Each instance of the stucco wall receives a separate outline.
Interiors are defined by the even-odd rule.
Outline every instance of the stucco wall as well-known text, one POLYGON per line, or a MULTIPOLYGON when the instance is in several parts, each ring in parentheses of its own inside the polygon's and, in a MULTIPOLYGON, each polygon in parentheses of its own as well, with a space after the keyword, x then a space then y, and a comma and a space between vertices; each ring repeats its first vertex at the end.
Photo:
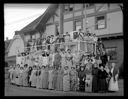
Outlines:
POLYGON ((45 32, 47 36, 54 35, 55 35, 55 25, 49 25, 46 27, 46 31, 45 32))
POLYGON ((110 33, 117 33, 122 32, 123 23, 122 25, 123 22, 122 17, 122 12, 121 11, 117 11, 119 12, 109 13, 107 14, 107 18, 111 20, 109 22, 108 20, 107 28, 109 29, 110 33))
POLYGON ((64 35, 66 32, 70 32, 73 31, 73 21, 68 21, 70 22, 64 22, 64 35))
POLYGON ((12 41, 12 45, 10 45, 8 56, 12 56, 17 55, 18 49, 20 53, 21 52, 24 52, 24 43, 22 39, 20 38, 16 39, 14 39, 13 43, 12 41))

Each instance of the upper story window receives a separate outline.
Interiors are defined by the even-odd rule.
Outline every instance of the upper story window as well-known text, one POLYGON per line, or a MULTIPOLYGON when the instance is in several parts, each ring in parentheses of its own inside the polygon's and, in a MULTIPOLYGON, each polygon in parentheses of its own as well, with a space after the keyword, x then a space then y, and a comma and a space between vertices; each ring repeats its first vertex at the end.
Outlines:
POLYGON ((90 3, 86 5, 87 8, 90 7, 94 6, 94 3, 90 3))
POLYGON ((97 31, 98 29, 102 29, 106 28, 106 20, 105 15, 101 15, 103 16, 97 16, 96 19, 96 24, 95 22, 96 26, 97 31))
POLYGON ((75 23, 75 30, 83 29, 82 28, 82 20, 76 20, 75 23))
POLYGON ((65 4, 64 9, 65 12, 73 11, 73 4, 65 4))
MULTIPOLYGON (((88 3, 87 5, 86 3, 86 8, 93 7, 94 5, 94 3, 88 3)), ((85 4, 83 4, 83 8, 85 8, 85 4)))

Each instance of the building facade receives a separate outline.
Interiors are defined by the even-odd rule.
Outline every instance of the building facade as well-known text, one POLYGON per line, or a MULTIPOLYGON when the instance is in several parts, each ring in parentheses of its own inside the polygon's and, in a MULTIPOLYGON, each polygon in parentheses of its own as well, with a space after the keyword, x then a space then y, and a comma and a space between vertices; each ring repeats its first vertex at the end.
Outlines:
MULTIPOLYGON (((81 28, 84 32, 87 26, 89 30, 89 31, 96 34, 99 38, 101 38, 105 46, 107 54, 111 55, 110 56, 110 61, 113 62, 117 62, 118 66, 120 66, 123 62, 123 54, 124 50, 123 41, 123 14, 118 4, 95 4, 91 3, 93 4, 64 4, 63 15, 63 34, 66 34, 64 33, 69 32, 77 30, 81 28), (86 17, 85 15, 86 13, 86 17)), ((57 35, 57 31, 60 32, 60 5, 58 4, 51 4, 47 9, 43 15, 42 15, 31 23, 19 31, 20 32, 15 34, 17 35, 18 34, 22 35, 24 44, 25 47, 27 42, 32 39, 44 38, 45 37, 52 35, 57 35)))

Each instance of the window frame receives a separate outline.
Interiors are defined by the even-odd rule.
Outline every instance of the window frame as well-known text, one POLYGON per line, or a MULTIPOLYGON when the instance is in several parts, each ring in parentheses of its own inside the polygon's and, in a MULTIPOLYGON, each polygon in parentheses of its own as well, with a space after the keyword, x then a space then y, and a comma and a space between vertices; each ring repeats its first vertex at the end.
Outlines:
POLYGON ((95 24, 95 30, 100 30, 108 28, 107 27, 107 19, 106 14, 103 14, 95 16, 95 22, 96 26, 95 24), (98 28, 98 22, 97 18, 100 17, 101 17, 104 16, 104 22, 105 20, 104 25, 106 25, 102 28, 98 28))
POLYGON ((71 6, 71 4, 65 4, 64 7, 64 13, 71 12, 74 11, 74 5, 72 4, 72 8, 71 6), (67 5, 67 11, 65 8, 67 5), (71 8, 73 9, 70 11, 70 7, 71 8))
POLYGON ((105 49, 108 56, 110 56, 110 61, 114 61, 117 60, 117 47, 106 47, 105 49), (109 49, 109 51, 114 51, 116 52, 116 57, 115 55, 114 59, 111 59, 111 57, 112 56, 108 55, 107 49, 109 49), (113 50, 113 49, 114 49, 115 50, 113 50))
MULTIPOLYGON (((83 19, 75 19, 74 22, 74 29, 76 32, 76 26, 77 28, 76 23, 77 22, 81 22, 81 28, 83 31, 83 19)), ((78 26, 79 26, 79 25, 78 24, 78 26)))

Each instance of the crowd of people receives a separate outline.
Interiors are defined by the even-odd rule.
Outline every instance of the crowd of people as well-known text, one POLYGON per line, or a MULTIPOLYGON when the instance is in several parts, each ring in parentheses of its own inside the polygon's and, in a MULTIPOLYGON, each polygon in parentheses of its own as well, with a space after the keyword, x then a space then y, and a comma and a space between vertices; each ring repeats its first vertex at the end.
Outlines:
MULTIPOLYGON (((35 45, 34 41, 31 45, 30 49, 28 50, 24 53, 19 53, 17 58, 16 61, 16 65, 10 67, 9 72, 10 83, 18 86, 31 87, 42 89, 56 90, 61 91, 72 91, 91 92, 100 92, 117 91, 119 90, 118 83, 118 76, 119 72, 116 63, 110 63, 108 60, 106 53, 105 53, 103 44, 99 44, 97 47, 96 54, 92 53, 92 54, 88 53, 85 51, 81 51, 75 50, 75 52, 73 52, 71 48, 65 49, 65 46, 61 47, 63 41, 64 42, 71 42, 74 40, 83 40, 84 42, 85 38, 87 42, 88 40, 92 41, 97 42, 97 37, 93 34, 87 34, 81 32, 81 30, 78 34, 76 33, 73 38, 75 39, 72 39, 70 35, 67 32, 65 36, 61 36, 55 37, 54 36, 48 37, 41 42, 36 43, 38 45, 43 44, 43 45, 52 44, 47 46, 46 50, 45 51, 42 47, 44 46, 38 46, 34 47, 35 45), (55 43, 56 45, 53 44, 55 43), (61 43, 59 44, 56 43, 61 43)), ((88 47, 90 46, 85 46, 88 47)))
POLYGON ((80 41, 78 40, 85 41, 92 41, 96 42, 98 40, 97 36, 93 33, 89 33, 88 31, 87 33, 83 32, 80 28, 78 32, 77 31, 73 33, 66 32, 65 35, 55 35, 57 36, 51 35, 44 38, 32 39, 27 42, 27 51, 30 52, 31 52, 34 47, 35 47, 36 50, 44 49, 47 44, 48 46, 47 45, 48 50, 50 49, 50 45, 52 45, 50 44, 58 46, 59 44, 57 43, 61 43, 62 46, 62 43, 75 42, 80 41))
POLYGON ((57 49, 56 53, 45 53, 41 54, 45 56, 45 58, 40 58, 43 60, 37 61, 39 62, 32 64, 33 61, 27 60, 30 62, 28 63, 24 63, 24 65, 20 64, 14 65, 16 66, 11 67, 9 71, 10 75, 11 84, 14 84, 18 86, 25 86, 39 88, 52 90, 67 91, 73 91, 92 92, 102 92, 113 91, 117 91, 119 90, 118 85, 118 70, 115 65, 117 64, 115 63, 110 64, 109 62, 105 61, 104 62, 104 58, 91 55, 84 54, 80 53, 71 53, 71 50, 69 49, 66 51, 64 49, 58 50, 57 49), (47 58, 47 62, 46 60, 47 58))

